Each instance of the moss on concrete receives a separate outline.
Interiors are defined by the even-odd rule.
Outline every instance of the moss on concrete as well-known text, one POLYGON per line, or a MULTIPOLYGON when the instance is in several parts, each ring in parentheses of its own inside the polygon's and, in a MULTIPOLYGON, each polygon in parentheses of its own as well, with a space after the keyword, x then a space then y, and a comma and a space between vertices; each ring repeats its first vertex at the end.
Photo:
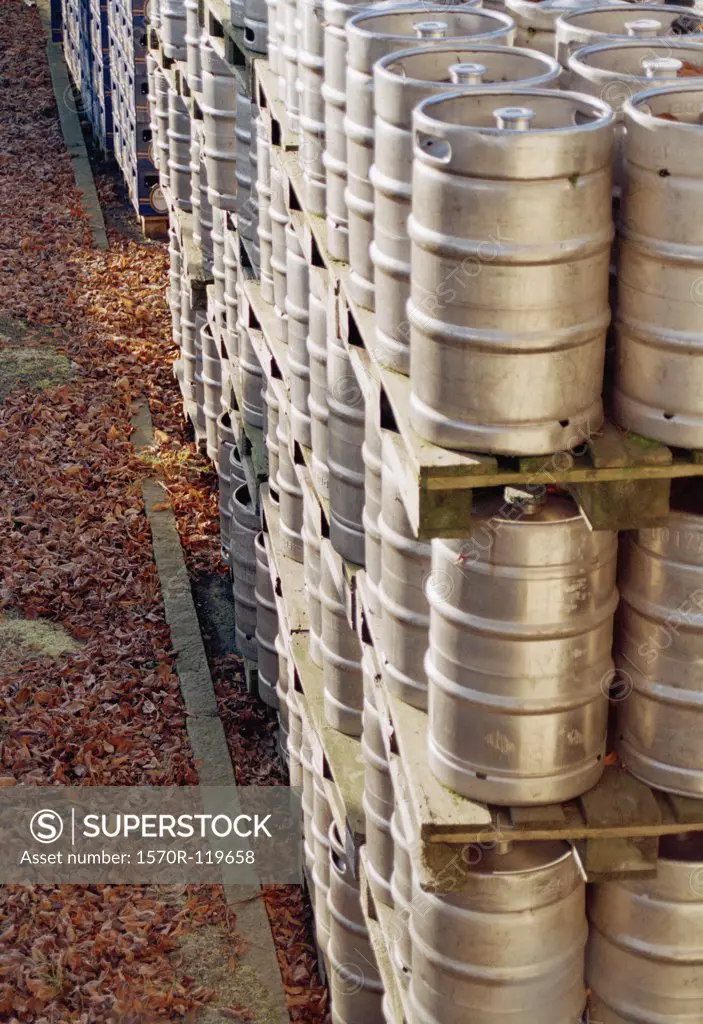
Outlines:
POLYGON ((222 926, 208 925, 199 928, 180 939, 179 955, 182 961, 183 973, 195 979, 198 984, 214 991, 215 995, 212 1001, 195 1015, 195 1024, 221 1024, 225 1020, 233 1021, 231 1015, 224 1016, 222 1011, 240 1008, 242 1024, 280 1024, 280 1016, 267 989, 254 969, 229 956, 227 938, 222 926))

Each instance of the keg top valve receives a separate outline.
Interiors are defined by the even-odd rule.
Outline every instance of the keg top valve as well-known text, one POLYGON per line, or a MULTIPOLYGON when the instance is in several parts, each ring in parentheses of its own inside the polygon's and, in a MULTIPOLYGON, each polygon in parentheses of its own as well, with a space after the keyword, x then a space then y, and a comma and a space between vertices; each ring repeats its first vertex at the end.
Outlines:
POLYGON ((529 108, 523 107, 505 107, 494 110, 493 114, 496 119, 498 128, 502 130, 519 131, 525 131, 529 130, 530 124, 535 116, 535 112, 529 108))
POLYGON ((486 67, 479 63, 469 63, 468 62, 454 64, 449 67, 449 75, 451 83, 470 85, 482 84, 483 76, 486 72, 486 67))
POLYGON ((625 25, 629 36, 640 38, 656 37, 659 29, 661 28, 661 22, 655 19, 649 19, 643 18, 634 21, 626 22, 625 25))
POLYGON ((416 22, 413 27, 419 38, 426 39, 441 39, 445 38, 448 26, 446 22, 428 20, 416 22))
POLYGON ((677 58, 657 57, 655 58, 647 59, 642 62, 647 78, 654 79, 675 79, 683 66, 683 62, 677 58))
POLYGON ((504 495, 505 501, 512 505, 516 505, 520 507, 523 513, 528 516, 535 514, 546 501, 546 488, 542 487, 535 489, 525 486, 506 486, 504 490, 504 495))

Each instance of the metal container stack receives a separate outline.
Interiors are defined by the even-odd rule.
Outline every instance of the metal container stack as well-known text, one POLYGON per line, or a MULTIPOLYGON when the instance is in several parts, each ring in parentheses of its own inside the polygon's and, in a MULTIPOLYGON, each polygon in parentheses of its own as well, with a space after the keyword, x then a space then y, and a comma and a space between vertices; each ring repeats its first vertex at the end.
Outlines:
POLYGON ((301 850, 334 1024, 502 1024, 515 1018, 561 1024, 691 1021, 700 1015, 703 759, 699 752, 703 651, 703 501, 684 455, 703 446, 703 30, 696 8, 555 0, 477 4, 350 4, 337 0, 272 0, 232 5, 231 24, 218 22, 218 6, 166 1, 156 14, 148 78, 155 159, 171 220, 169 298, 184 406, 201 449, 217 465, 223 558, 231 570, 237 644, 249 687, 278 715, 278 747, 290 784, 302 790, 301 850), (628 527, 603 512, 612 489, 619 492, 628 527))

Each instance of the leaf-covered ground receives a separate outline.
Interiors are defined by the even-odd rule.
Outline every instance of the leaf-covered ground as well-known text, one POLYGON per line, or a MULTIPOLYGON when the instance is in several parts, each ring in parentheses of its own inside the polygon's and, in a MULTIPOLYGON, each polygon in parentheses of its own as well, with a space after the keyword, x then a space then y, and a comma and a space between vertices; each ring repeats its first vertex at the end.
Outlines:
MULTIPOLYGON (((220 573, 216 476, 188 439, 171 370, 174 355, 166 306, 167 258, 166 246, 139 242, 133 233, 111 228, 109 252, 93 250, 59 128, 38 13, 18 0, 0 0, 0 371, 6 386, 0 393, 0 759, 0 785, 191 785, 197 780, 160 594, 138 481, 156 465, 162 473, 192 573, 220 573), (129 440, 136 401, 148 399, 156 431, 153 459, 139 462, 129 440)), ((0 1021, 48 1024, 198 1020, 199 1011, 213 996, 192 977, 179 952, 182 937, 204 926, 217 925, 234 961, 239 947, 235 919, 216 887, 9 887, 0 888, 0 1021)), ((279 783, 271 715, 243 691, 239 661, 230 655, 212 663, 220 707, 240 783, 279 783)), ((307 904, 297 889, 269 889, 266 898, 293 1020, 319 1024, 326 1020, 326 994, 316 978, 307 904)), ((97 181, 106 210, 119 207, 112 177, 97 181)), ((246 1019, 246 1008, 222 1008, 222 1020, 246 1019)))

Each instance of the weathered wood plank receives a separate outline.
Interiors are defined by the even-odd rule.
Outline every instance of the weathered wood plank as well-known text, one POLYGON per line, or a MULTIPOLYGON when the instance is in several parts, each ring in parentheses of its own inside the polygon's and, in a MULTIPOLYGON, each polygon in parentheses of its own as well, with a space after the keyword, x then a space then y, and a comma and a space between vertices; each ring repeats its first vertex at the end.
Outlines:
POLYGON ((509 812, 512 825, 518 829, 523 826, 531 827, 538 826, 564 826, 566 822, 566 815, 561 804, 532 807, 512 807, 509 812))
POLYGON ((586 822, 590 825, 596 827, 628 826, 634 824, 659 824, 662 819, 661 810, 649 787, 636 779, 619 766, 608 766, 599 782, 589 791, 579 798, 586 822))
POLYGON ((579 845, 579 851, 589 882, 596 882, 628 878, 634 875, 638 877, 652 877, 656 875, 659 840, 658 836, 640 838, 620 837, 605 839, 589 839, 579 845))

